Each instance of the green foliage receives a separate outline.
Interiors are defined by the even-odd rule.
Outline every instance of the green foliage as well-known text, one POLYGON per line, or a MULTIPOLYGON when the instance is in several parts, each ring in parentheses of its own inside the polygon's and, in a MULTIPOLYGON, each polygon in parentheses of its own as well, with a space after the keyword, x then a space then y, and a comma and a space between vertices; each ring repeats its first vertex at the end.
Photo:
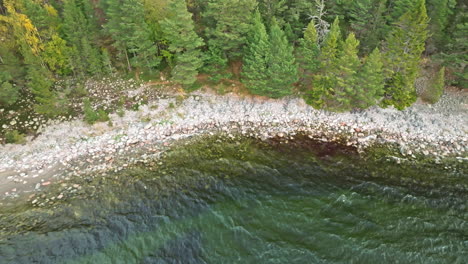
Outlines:
POLYGON ((226 67, 228 63, 228 59, 225 56, 222 50, 216 47, 210 47, 204 54, 204 65, 201 70, 205 73, 210 75, 209 80, 215 83, 219 83, 223 79, 228 79, 232 77, 232 73, 229 72, 226 67))
POLYGON ((53 35, 51 40, 46 43, 43 54, 44 61, 48 66, 50 70, 57 73, 61 75, 68 75, 71 71, 69 58, 70 50, 66 45, 66 41, 61 38, 57 35, 53 35))
POLYGON ((327 106, 331 109, 343 111, 344 110, 350 110, 353 106, 352 101, 356 94, 355 88, 357 83, 356 77, 358 69, 360 66, 360 61, 358 57, 358 48, 359 42, 351 32, 343 44, 343 45, 338 58, 332 69, 336 69, 335 75, 336 81, 334 87, 329 87, 331 97, 327 101, 327 106))
POLYGON ((452 84, 464 89, 468 89, 468 70, 465 68, 468 60, 468 43, 467 39, 468 33, 468 4, 463 2, 459 2, 456 8, 457 12, 447 30, 447 43, 445 47, 446 52, 439 55, 443 58, 445 66, 450 69, 455 78, 452 82, 452 84))
POLYGON ((427 28, 429 19, 428 19, 425 6, 425 0, 417 0, 413 8, 404 14, 395 25, 393 30, 387 39, 385 56, 386 72, 388 80, 385 91, 384 105, 392 105, 399 109, 403 109, 411 105, 416 99, 416 92, 414 83, 419 73, 419 67, 422 53, 425 48, 425 42, 428 37, 428 33, 427 28))
POLYGON ((378 103, 378 100, 382 97, 385 83, 385 79, 383 69, 384 66, 382 56, 379 50, 376 48, 369 56, 365 61, 363 67, 358 71, 358 75, 356 81, 355 92, 353 106, 363 109, 367 108, 374 105, 378 103))
POLYGON ((442 67, 431 81, 430 85, 428 86, 422 94, 421 97, 423 100, 432 104, 436 103, 439 100, 443 93, 445 85, 445 67, 442 67))
POLYGON ((327 35, 321 49, 320 57, 319 58, 321 62, 322 69, 327 69, 328 67, 332 67, 336 60, 338 56, 339 52, 339 48, 341 44, 342 40, 341 39, 340 22, 337 16, 331 26, 330 31, 327 35))
POLYGON ((90 100, 87 98, 83 100, 84 105, 83 109, 84 115, 84 120, 89 124, 93 124, 97 122, 106 122, 110 120, 110 119, 107 112, 106 112, 102 109, 95 110, 92 108, 90 100))
POLYGON ((242 56, 243 46, 245 45, 247 35, 250 30, 251 20, 251 16, 257 5, 255 0, 209 0, 203 16, 207 26, 205 31, 208 39, 208 46, 211 48, 217 48, 222 50, 227 58, 232 60, 242 56))
POLYGON ((96 24, 93 20, 92 12, 92 8, 89 1, 85 0, 65 0, 63 6, 63 21, 64 19, 63 30, 67 41, 71 46, 69 53, 70 67, 75 74, 82 76, 86 74, 96 75, 102 72, 101 56, 96 46, 93 42, 97 34, 96 24))
POLYGON ((330 31, 327 35, 322 46, 319 58, 320 62, 320 66, 319 73, 314 76, 313 83, 313 88, 306 92, 305 98, 306 102, 316 108, 321 108, 325 106, 326 100, 332 96, 331 89, 337 85, 337 82, 335 74, 336 70, 336 65, 339 54, 339 48, 342 43, 338 16, 336 17, 333 24, 331 26, 330 31))
POLYGON ((151 69, 158 66, 160 62, 160 58, 157 54, 158 50, 150 28, 145 19, 145 12, 142 0, 107 0, 108 6, 106 12, 108 17, 108 21, 105 28, 114 41, 113 45, 120 52, 121 56, 124 56, 127 63, 128 70, 131 71, 132 67, 139 68, 143 68, 151 69))
POLYGON ((295 61, 295 58, 293 54, 293 48, 287 39, 285 34, 278 25, 275 20, 273 20, 270 32, 270 52, 269 52, 267 73, 268 75, 268 90, 263 93, 272 98, 279 98, 292 93, 292 84, 298 81, 298 67, 295 61))
POLYGON ((405 14, 410 10, 414 9, 414 8, 416 4, 419 0, 395 0, 389 2, 390 18, 390 23, 393 23, 399 21, 401 17, 405 14))
POLYGON ((251 92, 255 94, 276 98, 291 94, 292 84, 297 81, 298 76, 297 67, 293 53, 293 48, 289 43, 284 32, 280 28, 278 24, 273 20, 269 37, 261 18, 259 11, 254 14, 252 31, 249 37, 244 59, 243 72, 243 81, 251 92))
POLYGON ((253 21, 252 29, 248 37, 244 53, 243 69, 242 74, 242 80, 251 93, 261 95, 266 94, 265 90, 268 90, 268 60, 270 56, 270 44, 268 35, 259 12, 257 11, 254 16, 253 21))
POLYGON ((48 77, 49 73, 44 70, 40 68, 34 67, 30 67, 28 71, 28 85, 32 93, 34 94, 36 103, 34 107, 35 111, 40 114, 50 117, 54 117, 65 113, 66 109, 60 104, 59 99, 56 93, 52 89, 53 81, 48 77))
POLYGON ((11 84, 12 76, 7 72, 0 72, 0 105, 5 106, 11 105, 12 104, 16 102, 19 96, 19 92, 18 87, 15 86, 11 84))
POLYGON ((298 61, 301 67, 304 71, 305 76, 315 73, 319 69, 320 63, 319 59, 320 49, 318 42, 318 37, 314 22, 315 21, 311 20, 304 32, 304 37, 300 40, 297 54, 298 56, 298 61))
POLYGON ((356 0, 351 2, 347 14, 349 21, 349 25, 351 29, 356 35, 356 37, 360 40, 362 53, 368 54, 370 52, 379 45, 379 42, 383 39, 388 32, 388 27, 385 15, 387 9, 386 7, 388 0, 356 0))
POLYGON ((427 0, 428 16, 430 17, 429 28, 431 35, 428 42, 428 49, 433 52, 437 50, 443 49, 445 45, 449 42, 450 37, 447 33, 446 30, 449 25, 450 21, 450 16, 454 15, 454 11, 456 0, 427 0))
POLYGON ((447 0, 329 0, 325 1, 295 0, 129 0, 2 0, 0 12, 0 105, 5 106, 13 105, 21 96, 21 92, 30 90, 35 98, 35 110, 50 117, 65 112, 64 101, 61 94, 52 89, 52 79, 71 75, 80 78, 104 74, 118 74, 127 69, 128 76, 135 72, 137 78, 154 79, 154 73, 166 67, 172 71, 172 81, 188 90, 196 89, 198 71, 206 72, 208 80, 223 87, 230 84, 222 81, 238 74, 238 62, 243 61, 241 75, 242 81, 253 94, 280 97, 291 93, 292 84, 300 78, 306 101, 315 107, 336 110, 347 110, 355 107, 365 108, 379 102, 384 106, 392 105, 401 110, 416 101, 415 81, 418 76, 423 53, 447 68, 447 81, 459 87, 468 87, 468 72, 466 68, 468 42, 467 1, 447 0), (333 20, 333 24, 324 39, 327 24, 333 20), (297 47, 296 58, 292 57, 292 46, 297 47), (322 1, 325 5, 324 11, 317 7, 322 1), (341 34, 349 36, 344 42, 341 34), (296 61, 301 71, 298 75, 296 61))
POLYGON ((172 70, 172 79, 174 82, 184 86, 189 86, 195 83, 199 68, 201 67, 203 63, 199 47, 203 46, 203 40, 198 36, 194 30, 194 25, 191 14, 187 11, 187 7, 184 0, 176 0, 169 5, 170 12, 172 15, 161 22, 165 36, 170 43, 169 50, 175 54, 175 65, 172 70))
POLYGON ((16 130, 12 130, 14 131, 7 131, 5 134, 5 141, 6 143, 17 144, 24 144, 26 141, 25 135, 16 130))

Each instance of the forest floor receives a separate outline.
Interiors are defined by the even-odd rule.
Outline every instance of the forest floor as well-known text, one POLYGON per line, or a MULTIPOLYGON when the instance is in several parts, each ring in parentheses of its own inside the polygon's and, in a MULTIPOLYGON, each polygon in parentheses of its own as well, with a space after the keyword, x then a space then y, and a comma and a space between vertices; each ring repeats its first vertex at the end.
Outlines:
MULTIPOLYGON (((399 149, 400 159, 414 159, 424 156, 437 161, 449 157, 467 165, 468 139, 468 92, 450 88, 438 103, 431 105, 419 101, 402 112, 392 108, 383 109, 376 107, 360 111, 336 113, 313 109, 300 98, 290 97, 276 100, 232 93, 221 95, 209 89, 203 89, 189 94, 170 88, 159 90, 149 85, 132 86, 123 93, 128 97, 143 98, 145 102, 133 110, 126 110, 123 114, 110 114, 110 122, 91 125, 85 123, 79 118, 72 118, 64 121, 47 124, 34 139, 30 137, 25 144, 19 145, 8 144, 0 146, 0 205, 15 197, 23 197, 35 205, 43 205, 50 200, 40 199, 38 192, 52 185, 67 186, 66 191, 72 192, 81 188, 78 184, 66 185, 70 179, 94 172, 102 173, 122 170, 134 163, 152 161, 181 138, 220 133, 233 138, 239 135, 263 140, 274 137, 287 140, 299 133, 321 141, 338 141, 362 151, 375 144, 392 143, 399 149)), ((96 90, 96 83, 91 83, 90 91, 96 90)), ((107 105, 111 106, 115 101, 109 97, 107 105)), ((67 194, 61 193, 56 199, 60 199, 67 194)))

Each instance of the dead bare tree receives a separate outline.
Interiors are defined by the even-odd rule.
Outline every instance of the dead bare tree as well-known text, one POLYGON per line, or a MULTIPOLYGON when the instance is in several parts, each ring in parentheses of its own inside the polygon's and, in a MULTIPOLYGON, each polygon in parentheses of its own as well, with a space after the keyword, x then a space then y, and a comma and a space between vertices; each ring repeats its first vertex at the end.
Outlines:
POLYGON ((328 33, 330 29, 330 23, 329 23, 322 18, 326 15, 325 4, 325 0, 315 0, 316 6, 316 14, 310 16, 310 19, 313 20, 317 31, 319 43, 322 43, 328 33))

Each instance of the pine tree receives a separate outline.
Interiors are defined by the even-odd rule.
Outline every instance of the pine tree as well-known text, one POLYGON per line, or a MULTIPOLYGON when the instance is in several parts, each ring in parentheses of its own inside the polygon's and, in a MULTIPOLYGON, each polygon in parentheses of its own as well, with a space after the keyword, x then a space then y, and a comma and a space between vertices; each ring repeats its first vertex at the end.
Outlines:
POLYGON ((209 47, 207 51, 205 51, 204 56, 204 65, 202 71, 210 75, 209 79, 214 82, 217 83, 223 79, 228 79, 232 77, 232 74, 224 68, 228 64, 228 60, 225 56, 224 52, 220 49, 216 47, 209 47))
POLYGON ((125 58, 127 65, 127 69, 131 71, 132 67, 139 68, 145 68, 149 70, 159 65, 160 59, 157 55, 158 50, 150 28, 145 20, 144 11, 144 6, 141 0, 108 0, 108 7, 106 11, 108 18, 108 22, 105 26, 106 30, 111 36, 114 41, 114 45, 125 58))
POLYGON ((108 51, 106 48, 103 48, 102 51, 102 60, 104 68, 104 72, 108 74, 110 74, 114 72, 114 68, 113 68, 109 52, 108 51))
POLYGON ((463 2, 459 2, 456 9, 457 11, 449 28, 448 32, 450 32, 448 42, 445 47, 447 54, 442 54, 444 59, 444 64, 449 67, 455 78, 451 84, 466 89, 468 88, 468 71, 466 67, 468 59, 468 41, 466 41, 466 37, 468 34, 468 4, 463 2))
POLYGON ((268 88, 268 62, 271 50, 268 35, 260 14, 258 10, 254 13, 252 28, 247 40, 247 44, 245 48, 243 61, 242 80, 251 93, 259 95, 266 95, 268 88))
POLYGON ((385 15, 386 11, 387 0, 356 0, 351 2, 347 14, 349 17, 349 24, 351 29, 355 34, 361 43, 361 53, 367 54, 380 44, 378 43, 385 38, 386 34, 388 34, 388 27, 385 15))
POLYGON ((318 42, 318 37, 314 22, 315 21, 311 20, 304 32, 304 37, 300 40, 299 45, 298 52, 298 60, 302 69, 304 69, 306 75, 312 74, 316 72, 320 65, 319 60, 320 48, 318 42))
POLYGON ((439 100, 443 93, 445 86, 445 67, 442 67, 436 74, 432 79, 431 82, 422 94, 421 97, 423 100, 432 104, 436 103, 439 100))
POLYGON ((209 47, 215 47, 221 49, 229 60, 233 60, 242 56, 242 51, 246 41, 246 37, 250 29, 251 21, 251 16, 257 5, 256 0, 208 0, 206 11, 202 14, 207 24, 206 33, 209 40, 208 43, 209 47))
POLYGON ((78 75, 91 74, 93 75, 101 73, 102 69, 102 65, 100 53, 93 41, 93 37, 97 35, 94 21, 90 18, 92 9, 89 1, 83 0, 65 0, 63 7, 63 33, 64 31, 66 41, 71 45, 71 49, 69 51, 69 56, 72 70, 78 75))
POLYGON ((454 14, 454 10, 456 2, 455 0, 427 0, 428 16, 431 18, 429 24, 429 28, 431 35, 428 41, 428 47, 433 53, 437 50, 443 49, 448 42, 450 38, 447 34, 446 29, 449 25, 450 17, 454 14))
POLYGON ((273 19, 270 32, 270 56, 268 57, 267 72, 269 79, 268 85, 269 89, 266 95, 272 98, 279 98, 292 93, 292 86, 298 79, 298 69, 293 52, 293 47, 288 41, 285 34, 278 25, 275 19, 273 19))
POLYGON ((387 40, 385 57, 386 69, 386 74, 388 78, 385 93, 384 105, 393 105, 398 109, 402 109, 411 105, 417 98, 414 84, 419 72, 419 66, 422 53, 425 48, 425 42, 428 36, 427 26, 429 20, 426 13, 425 0, 417 0, 412 9, 407 12, 401 17, 387 40))
POLYGON ((28 85, 35 97, 36 103, 34 107, 37 113, 47 115, 45 116, 53 117, 64 113, 64 108, 59 106, 59 101, 57 96, 51 89, 53 82, 46 76, 49 74, 42 69, 37 67, 31 66, 33 67, 29 67, 27 75, 28 85))
POLYGON ((385 79, 383 71, 383 64, 382 55, 377 47, 375 48, 372 53, 368 56, 359 72, 358 71, 357 82, 355 88, 355 95, 353 99, 353 106, 363 109, 367 108, 376 104, 383 94, 385 82, 385 79))
POLYGON ((330 31, 327 35, 321 49, 320 57, 319 58, 321 62, 322 68, 326 70, 329 67, 333 66, 333 64, 336 60, 338 56, 339 52, 339 48, 341 44, 342 40, 341 39, 340 22, 337 16, 331 26, 330 31))
POLYGON ((343 44, 336 62, 334 64, 336 65, 331 70, 336 78, 336 83, 334 87, 328 87, 331 96, 328 101, 328 107, 335 110, 348 110, 352 108, 352 98, 356 96, 356 92, 355 90, 357 78, 356 74, 360 65, 360 61, 358 57, 358 48, 359 42, 353 33, 350 33, 343 44))
POLYGON ((342 43, 338 16, 336 17, 326 37, 322 46, 319 58, 320 64, 319 72, 314 76, 312 89, 307 92, 305 96, 306 102, 316 108, 321 108, 325 106, 326 101, 332 95, 330 88, 336 87, 337 83, 337 79, 334 73, 336 72, 337 65, 336 65, 339 54, 339 49, 342 43))
POLYGON ((186 4, 184 0, 176 0, 169 5, 170 12, 172 15, 161 22, 161 25, 166 38, 169 42, 169 50, 175 54, 175 66, 172 70, 172 80, 177 83, 186 86, 192 85, 196 80, 198 73, 198 69, 203 65, 200 48, 203 44, 203 40, 198 36, 194 30, 194 23, 192 19, 192 14, 188 12, 186 4))
POLYGON ((19 96, 19 91, 17 87, 13 86, 11 82, 13 78, 12 77, 8 72, 0 72, 0 105, 3 106, 7 106, 12 104, 16 102, 19 96))
POLYGON ((420 1, 418 0, 395 0, 389 2, 389 20, 390 24, 392 24, 399 21, 400 17, 401 17, 410 10, 414 9, 414 7, 417 1, 420 1))

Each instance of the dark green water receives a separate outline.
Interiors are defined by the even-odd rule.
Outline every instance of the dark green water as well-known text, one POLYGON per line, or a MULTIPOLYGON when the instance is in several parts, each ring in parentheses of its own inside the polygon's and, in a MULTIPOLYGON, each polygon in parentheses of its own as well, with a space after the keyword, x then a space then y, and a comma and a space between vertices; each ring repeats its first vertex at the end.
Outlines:
POLYGON ((177 149, 164 157, 164 164, 151 171, 146 167, 130 169, 120 174, 99 177, 88 181, 85 191, 50 208, 33 208, 29 206, 17 205, 0 212, 0 263, 432 263, 468 263, 468 222, 466 177, 458 173, 451 174, 436 166, 406 167, 384 162, 370 165, 355 158, 352 152, 330 146, 314 144, 262 147, 248 141, 225 143, 210 140, 177 149))

